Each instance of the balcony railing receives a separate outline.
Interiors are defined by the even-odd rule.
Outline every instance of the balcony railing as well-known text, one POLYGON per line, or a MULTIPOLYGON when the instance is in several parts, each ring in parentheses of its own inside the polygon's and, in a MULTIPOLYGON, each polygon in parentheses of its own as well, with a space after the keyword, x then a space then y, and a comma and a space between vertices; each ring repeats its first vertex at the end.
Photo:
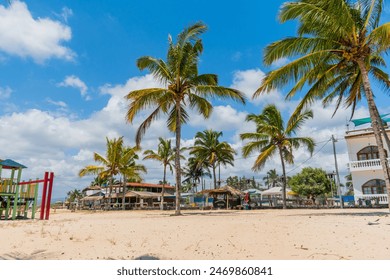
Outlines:
MULTIPOLYGON (((382 169, 380 159, 372 159, 370 160, 365 160, 355 161, 351 161, 349 164, 350 171, 360 171, 373 170, 377 170, 382 169)), ((387 158, 387 161, 390 162, 390 158, 387 158)))
POLYGON ((369 194, 367 195, 355 195, 355 202, 358 206, 360 198, 362 201, 362 203, 368 200, 372 201, 372 204, 388 204, 388 198, 387 194, 369 194))

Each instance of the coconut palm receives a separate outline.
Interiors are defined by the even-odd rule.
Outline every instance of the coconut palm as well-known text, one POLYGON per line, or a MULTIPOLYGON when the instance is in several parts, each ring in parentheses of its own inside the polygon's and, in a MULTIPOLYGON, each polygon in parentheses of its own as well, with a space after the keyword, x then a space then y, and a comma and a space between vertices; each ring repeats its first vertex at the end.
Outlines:
POLYGON ((139 182, 143 180, 141 174, 148 172, 145 166, 141 164, 137 164, 136 160, 140 159, 138 155, 139 148, 136 146, 132 147, 128 147, 124 146, 122 149, 121 156, 119 162, 119 171, 121 175, 122 173, 124 185, 123 190, 122 205, 122 209, 125 210, 125 203, 126 185, 128 181, 135 182, 139 182))
POLYGON ((232 147, 226 142, 220 142, 219 137, 223 136, 223 133, 211 130, 204 130, 206 131, 196 133, 194 145, 191 149, 190 154, 194 156, 198 161, 203 162, 207 164, 212 168, 214 185, 214 189, 217 189, 216 170, 217 166, 221 165, 225 166, 229 165, 234 166, 234 156, 236 153, 232 147))
POLYGON ((173 164, 175 157, 175 152, 171 145, 171 140, 167 140, 160 137, 157 152, 156 152, 152 150, 148 150, 144 151, 144 153, 145 157, 142 159, 150 159, 158 161, 163 165, 163 177, 162 184, 163 186, 161 196, 161 200, 160 209, 163 210, 164 197, 166 180, 166 170, 168 166, 172 174, 173 172, 173 164))
POLYGON ((306 106, 318 99, 323 100, 324 106, 336 99, 336 111, 343 102, 346 107, 352 107, 352 115, 357 103, 362 99, 367 99, 369 112, 383 170, 389 199, 390 201, 390 182, 389 165, 387 161, 381 135, 386 136, 375 102, 370 80, 374 78, 386 91, 390 89, 389 75, 379 67, 386 65, 383 56, 390 47, 390 22, 379 25, 384 0, 301 0, 303 1, 286 2, 282 7, 279 17, 282 22, 298 19, 298 36, 281 40, 273 43, 266 48, 264 58, 264 64, 269 65, 282 58, 292 58, 293 61, 267 74, 260 87, 253 96, 255 97, 264 92, 291 84, 295 84, 287 95, 287 98, 291 98, 305 86, 309 88, 295 111, 296 115, 306 106))
POLYGON ((208 164, 205 163, 205 162, 194 157, 190 157, 187 162, 187 166, 183 169, 183 174, 185 178, 182 183, 186 183, 192 186, 196 186, 201 182, 203 177, 207 176, 211 178, 211 173, 210 175, 208 164))
POLYGON ((111 198, 114 177, 120 173, 120 163, 122 155, 123 149, 123 136, 118 138, 110 139, 106 138, 106 155, 104 156, 98 153, 94 152, 94 161, 101 165, 89 165, 83 168, 79 172, 79 176, 82 177, 86 175, 98 175, 100 178, 109 180, 109 198, 111 198))
POLYGON ((286 188, 287 180, 285 167, 285 163, 293 164, 294 160, 293 153, 293 149, 297 149, 302 145, 306 146, 311 155, 315 146, 313 139, 309 137, 294 137, 297 131, 306 120, 313 117, 312 111, 306 110, 302 114, 291 116, 286 125, 285 125, 280 112, 275 105, 267 105, 259 115, 251 114, 247 116, 246 121, 254 122, 256 126, 256 131, 240 134, 241 140, 248 141, 242 149, 243 157, 246 158, 255 152, 260 152, 252 168, 253 171, 257 171, 263 168, 266 162, 277 153, 279 153, 283 175, 282 179, 283 187, 283 208, 286 209, 286 188))
POLYGON ((139 127, 136 136, 136 142, 139 146, 142 137, 150 125, 155 120, 162 114, 168 115, 167 125, 170 130, 175 133, 176 140, 175 169, 176 191, 176 209, 175 214, 180 216, 180 187, 181 183, 180 150, 182 127, 189 119, 189 114, 186 109, 188 107, 195 110, 201 115, 206 118, 210 117, 212 110, 212 106, 209 99, 215 96, 219 98, 230 98, 244 103, 244 95, 240 92, 236 90, 219 86, 217 76, 213 74, 198 74, 198 67, 199 58, 203 50, 203 45, 200 39, 200 35, 206 31, 206 26, 201 23, 197 23, 185 29, 178 35, 176 43, 174 43, 170 35, 167 39, 169 44, 166 61, 148 56, 142 57, 137 60, 137 65, 140 70, 148 69, 163 86, 159 88, 150 88, 131 91, 126 97, 130 102, 127 113, 126 118, 128 122, 132 123, 136 115, 141 111, 148 108, 153 108, 152 112, 139 127))
POLYGON ((276 169, 272 169, 268 171, 265 177, 263 177, 263 179, 268 188, 273 187, 275 187, 277 183, 282 181, 282 178, 277 174, 276 169))

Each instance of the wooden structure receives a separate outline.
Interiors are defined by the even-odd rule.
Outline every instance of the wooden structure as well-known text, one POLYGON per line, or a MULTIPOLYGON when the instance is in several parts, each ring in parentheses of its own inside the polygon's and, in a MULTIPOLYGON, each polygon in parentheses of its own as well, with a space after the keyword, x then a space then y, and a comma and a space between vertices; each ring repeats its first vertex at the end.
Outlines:
POLYGON ((10 218, 14 220, 18 217, 23 218, 28 218, 28 214, 31 213, 30 217, 34 220, 36 211, 38 194, 39 183, 43 183, 43 190, 40 219, 48 219, 50 211, 50 202, 54 176, 54 174, 46 172, 45 174, 45 178, 41 180, 30 180, 26 182, 21 182, 22 169, 27 168, 26 166, 9 159, 5 160, 0 160, 0 219, 4 217, 5 221, 10 218), (8 178, 3 177, 4 171, 9 171, 10 174, 8 178))
POLYGON ((226 186, 215 189, 204 190, 199 193, 202 194, 207 195, 207 197, 213 197, 213 207, 216 208, 224 208, 228 209, 230 208, 241 207, 241 197, 245 195, 245 193, 239 190, 229 186, 226 186))

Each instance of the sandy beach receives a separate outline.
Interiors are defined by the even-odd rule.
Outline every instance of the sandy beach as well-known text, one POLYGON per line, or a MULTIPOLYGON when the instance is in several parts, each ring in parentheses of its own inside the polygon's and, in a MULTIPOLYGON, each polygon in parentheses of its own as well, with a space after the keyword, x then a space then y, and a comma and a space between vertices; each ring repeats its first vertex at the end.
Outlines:
POLYGON ((98 212, 59 210, 53 211, 49 221, 32 220, 0 221, 1 242, 0 259, 71 260, 123 259, 152 258, 167 260, 202 260, 207 259, 226 260, 230 259, 311 260, 345 259, 362 260, 390 260, 390 219, 387 209, 294 209, 296 210, 206 211, 183 211, 183 216, 172 216, 172 211, 120 211, 98 212))

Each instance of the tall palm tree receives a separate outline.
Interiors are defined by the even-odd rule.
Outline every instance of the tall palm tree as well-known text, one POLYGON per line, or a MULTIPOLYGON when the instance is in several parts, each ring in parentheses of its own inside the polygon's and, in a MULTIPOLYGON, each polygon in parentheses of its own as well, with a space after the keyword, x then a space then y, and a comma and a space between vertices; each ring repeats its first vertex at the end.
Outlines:
POLYGON ((140 126, 137 131, 136 140, 138 146, 142 138, 150 124, 162 114, 168 115, 167 125, 170 130, 175 133, 176 140, 175 169, 176 191, 176 209, 175 214, 180 216, 180 194, 181 178, 180 155, 181 134, 182 125, 188 121, 189 117, 186 107, 197 110, 198 113, 207 118, 211 115, 212 109, 212 105, 208 100, 215 96, 221 98, 230 98, 245 103, 244 96, 241 92, 236 90, 219 86, 217 76, 213 74, 198 74, 198 67, 199 58, 203 50, 203 45, 200 37, 206 30, 206 26, 201 23, 196 23, 183 30, 178 36, 175 44, 170 35, 168 39, 169 44, 166 61, 148 56, 142 57, 137 60, 137 65, 140 70, 147 69, 164 85, 160 88, 150 88, 131 91, 126 97, 130 102, 127 113, 126 118, 128 122, 132 123, 136 115, 141 111, 147 108, 153 108, 153 111, 140 126))
POLYGON ((212 168, 214 185, 214 189, 217 189, 216 170, 217 166, 221 164, 225 166, 229 164, 229 165, 234 166, 234 156, 236 153, 232 147, 226 142, 220 142, 219 139, 223 134, 222 132, 213 131, 212 129, 201 132, 197 132, 195 136, 195 140, 194 145, 191 150, 190 154, 194 156, 198 161, 206 163, 212 168))
POLYGON ((123 136, 118 138, 110 139, 106 138, 106 155, 104 156, 98 153, 94 152, 94 161, 101 164, 99 165, 89 165, 83 168, 79 172, 79 176, 82 177, 86 175, 98 175, 100 178, 109 180, 109 199, 111 199, 112 189, 115 176, 120 173, 120 169, 121 159, 123 151, 123 136))
POLYGON ((160 209, 163 210, 164 199, 166 179, 166 170, 168 166, 172 174, 173 172, 173 164, 175 157, 175 152, 171 145, 171 140, 167 140, 160 137, 157 152, 156 152, 152 150, 148 150, 144 151, 144 153, 145 157, 142 159, 150 159, 158 161, 163 165, 163 181, 162 179, 163 186, 162 190, 161 197, 160 209))
MULTIPOLYGON (((386 136, 375 102, 370 80, 374 78, 386 91, 390 89, 389 75, 379 67, 386 65, 383 56, 390 48, 390 22, 379 25, 384 0, 303 0, 292 2, 286 2, 282 7, 279 17, 282 22, 298 19, 298 37, 291 37, 273 43, 266 48, 264 58, 264 64, 269 65, 281 58, 293 58, 293 61, 267 74, 260 87, 255 93, 254 97, 264 92, 295 82, 294 86, 287 95, 287 98, 291 98, 306 85, 309 89, 298 106, 295 113, 299 113, 305 106, 309 105, 316 99, 322 100, 325 105, 336 99, 336 111, 343 102, 346 107, 352 107, 352 115, 357 103, 363 98, 367 100, 369 112, 383 170, 389 200, 390 202, 390 177, 389 164, 386 158, 383 142, 381 136, 386 136)), ((388 137, 385 138, 389 146, 388 137)))
POLYGON ((142 181, 141 173, 146 173, 147 171, 146 167, 141 164, 137 164, 136 160, 140 159, 138 155, 139 148, 136 146, 132 147, 128 147, 124 146, 122 149, 121 155, 119 163, 119 171, 121 175, 122 173, 124 186, 123 186, 122 209, 125 210, 125 203, 126 185, 128 181, 137 182, 142 181))
POLYGON ((241 134, 240 136, 242 140, 249 140, 242 149, 243 157, 246 158, 256 151, 260 153, 255 162, 252 168, 253 171, 257 171, 263 168, 267 160, 279 152, 283 175, 282 181, 283 185, 283 208, 286 209, 286 191, 287 179, 285 167, 285 163, 293 164, 294 160, 293 153, 293 149, 297 149, 302 145, 306 146, 311 155, 316 145, 311 137, 294 137, 297 131, 306 120, 313 117, 312 112, 307 110, 300 114, 292 116, 285 125, 280 112, 275 105, 267 105, 259 115, 249 114, 245 120, 253 122, 256 124, 256 131, 241 134))

